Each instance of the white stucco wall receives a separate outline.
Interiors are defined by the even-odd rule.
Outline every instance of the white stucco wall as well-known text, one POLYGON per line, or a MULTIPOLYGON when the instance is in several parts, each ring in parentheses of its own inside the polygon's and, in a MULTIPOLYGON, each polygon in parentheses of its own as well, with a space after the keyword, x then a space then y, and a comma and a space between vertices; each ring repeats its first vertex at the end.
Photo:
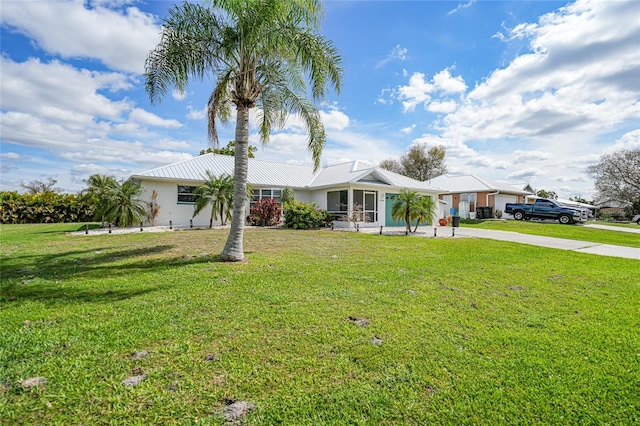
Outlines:
MULTIPOLYGON (((142 181, 141 184, 143 191, 141 198, 148 203, 151 199, 151 194, 154 189, 157 193, 157 202, 160 207, 159 213, 157 219, 157 226, 168 226, 170 221, 176 226, 188 226, 193 215, 194 208, 193 204, 185 204, 177 202, 177 197, 178 185, 198 186, 194 183, 163 182, 161 181, 142 181)), ((209 226, 210 210, 207 209, 193 218, 193 225, 200 227, 209 226)), ((214 222, 214 224, 219 224, 219 221, 214 222)))
MULTIPOLYGON (((198 182, 188 182, 143 180, 140 183, 143 190, 141 198, 147 202, 151 200, 151 194, 154 189, 158 193, 157 202, 160 207, 156 225, 163 226, 168 226, 170 221, 176 226, 188 226, 192 217, 194 208, 193 204, 177 202, 178 185, 198 186, 198 182)), ((379 226, 385 224, 385 198, 387 193, 396 194, 400 192, 400 188, 373 188, 365 186, 356 186, 350 189, 347 187, 327 188, 312 191, 300 190, 294 190, 296 200, 303 202, 316 203, 319 208, 327 209, 327 191, 349 190, 350 198, 354 190, 377 191, 378 217, 377 222, 365 224, 369 226, 379 226)), ((210 209, 207 209, 192 219, 194 227, 205 227, 209 226, 210 209)), ((246 215, 249 215, 249 201, 246 205, 246 215)), ((432 199, 437 203, 437 195, 431 195, 432 199)), ((221 220, 216 220, 213 225, 219 225, 221 220)), ((344 226, 348 226, 348 222, 344 222, 344 226)))

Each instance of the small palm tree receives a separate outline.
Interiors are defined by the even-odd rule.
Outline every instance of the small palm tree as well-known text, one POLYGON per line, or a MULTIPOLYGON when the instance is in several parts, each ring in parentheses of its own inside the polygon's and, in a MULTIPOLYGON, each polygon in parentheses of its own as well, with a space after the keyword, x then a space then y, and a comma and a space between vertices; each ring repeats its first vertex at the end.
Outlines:
POLYGON ((117 226, 126 227, 136 223, 143 222, 146 212, 143 201, 138 198, 142 191, 139 185, 130 180, 120 183, 116 183, 116 188, 107 194, 104 202, 99 212, 105 219, 117 226))
POLYGON ((231 219, 231 212, 229 208, 232 204, 233 200, 234 180, 232 176, 225 174, 219 177, 216 176, 211 172, 207 170, 204 184, 198 187, 195 191, 195 201, 193 217, 211 204, 210 229, 213 225, 213 221, 219 217, 223 226, 226 221, 231 219))
POLYGON ((411 222, 418 218, 419 205, 421 196, 415 191, 411 191, 405 188, 401 190, 400 194, 393 201, 391 213, 393 220, 400 220, 405 221, 407 233, 411 233, 411 222))
POLYGON ((332 86, 339 93, 342 77, 341 58, 333 43, 317 33, 323 12, 321 0, 209 0, 207 5, 188 3, 173 6, 164 22, 160 42, 147 56, 145 67, 146 89, 152 103, 158 102, 174 87, 183 92, 191 79, 201 80, 212 78, 215 82, 208 104, 208 125, 210 142, 218 144, 217 121, 224 123, 231 119, 232 108, 236 109, 234 191, 233 218, 229 235, 221 256, 222 261, 240 261, 244 260, 243 239, 245 216, 245 202, 243 198, 247 188, 249 148, 249 117, 251 109, 258 108, 257 118, 261 142, 268 143, 271 127, 285 125, 289 113, 298 114, 308 131, 308 146, 317 169, 326 137, 324 127, 315 102, 323 100, 332 86))
POLYGON ((416 224, 413 232, 416 232, 419 224, 428 223, 432 223, 435 214, 437 210, 437 205, 431 197, 427 195, 421 195, 416 205, 415 210, 415 214, 416 224))
MULTIPOLYGON (((87 194, 95 200, 96 206, 96 212, 104 211, 106 207, 105 203, 109 200, 111 194, 119 185, 115 177, 101 174, 93 174, 85 181, 88 185, 87 194)), ((104 227, 105 218, 103 214, 101 216, 101 227, 104 227)))

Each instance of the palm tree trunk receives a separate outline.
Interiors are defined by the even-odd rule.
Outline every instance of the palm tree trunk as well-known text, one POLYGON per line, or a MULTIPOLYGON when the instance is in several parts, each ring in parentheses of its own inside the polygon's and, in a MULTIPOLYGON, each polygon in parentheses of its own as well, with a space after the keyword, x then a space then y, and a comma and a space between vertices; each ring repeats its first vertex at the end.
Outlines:
POLYGON ((245 219, 246 190, 248 170, 248 150, 249 128, 249 108, 245 106, 238 106, 235 137, 235 160, 234 183, 234 193, 232 219, 230 232, 224 248, 220 257, 222 261, 228 261, 232 262, 244 260, 243 243, 243 238, 245 219))

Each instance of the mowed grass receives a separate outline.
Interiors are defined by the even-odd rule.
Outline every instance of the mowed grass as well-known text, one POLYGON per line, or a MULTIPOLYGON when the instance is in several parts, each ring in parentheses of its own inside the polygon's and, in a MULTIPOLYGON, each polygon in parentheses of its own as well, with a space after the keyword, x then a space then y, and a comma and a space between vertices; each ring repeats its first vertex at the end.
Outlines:
POLYGON ((248 425, 401 424, 635 424, 640 420, 640 262, 488 240, 367 235, 343 232, 248 229, 245 236, 246 263, 228 264, 216 262, 227 232, 216 230, 95 236, 66 236, 64 231, 76 230, 78 225, 1 226, 2 252, 0 310, 0 422, 4 424, 223 424, 221 410, 231 401, 244 400, 257 406, 244 420, 248 425), (19 382, 35 376, 46 377, 46 384, 25 389, 19 382), (147 376, 135 388, 122 385, 123 380, 142 373, 147 376), (149 355, 136 360, 132 355, 144 349, 149 355), (355 318, 369 321, 365 328, 354 323, 355 318))
MULTIPOLYGON (((464 227, 475 227, 483 229, 499 230, 516 232, 527 234, 537 235, 606 244, 620 245, 632 247, 640 247, 640 234, 610 230, 591 228, 582 224, 568 225, 563 225, 557 222, 532 220, 528 221, 504 220, 486 220, 488 221, 477 220, 473 221, 469 220, 460 224, 464 227)), ((604 222, 587 222, 590 223, 611 226, 611 224, 604 222)), ((640 229, 639 225, 626 225, 625 227, 636 229, 640 229)))

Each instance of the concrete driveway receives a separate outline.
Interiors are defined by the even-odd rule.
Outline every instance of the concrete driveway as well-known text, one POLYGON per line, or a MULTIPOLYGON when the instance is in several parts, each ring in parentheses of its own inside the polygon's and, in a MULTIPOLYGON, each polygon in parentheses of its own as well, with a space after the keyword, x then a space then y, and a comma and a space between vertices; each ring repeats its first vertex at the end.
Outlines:
MULTIPOLYGON (((491 230, 462 227, 454 228, 436 226, 435 231, 436 237, 464 237, 483 238, 558 249, 607 256, 634 259, 640 260, 640 248, 613 245, 565 239, 525 234, 507 231, 491 230)), ((417 233, 412 235, 424 237, 434 237, 434 227, 419 227, 417 233)), ((405 227, 383 227, 383 234, 396 234, 401 235, 405 233, 405 227)), ((623 232, 635 232, 636 230, 631 228, 615 227, 600 225, 585 225, 623 232)), ((373 233, 379 233, 380 228, 360 228, 360 232, 373 233)))
MULTIPOLYGON (((607 256, 627 258, 640 260, 640 248, 613 245, 548 237, 524 234, 514 232, 461 227, 456 229, 455 234, 461 236, 492 239, 559 249, 607 256)), ((627 228, 608 227, 608 228, 627 229, 627 228)))

